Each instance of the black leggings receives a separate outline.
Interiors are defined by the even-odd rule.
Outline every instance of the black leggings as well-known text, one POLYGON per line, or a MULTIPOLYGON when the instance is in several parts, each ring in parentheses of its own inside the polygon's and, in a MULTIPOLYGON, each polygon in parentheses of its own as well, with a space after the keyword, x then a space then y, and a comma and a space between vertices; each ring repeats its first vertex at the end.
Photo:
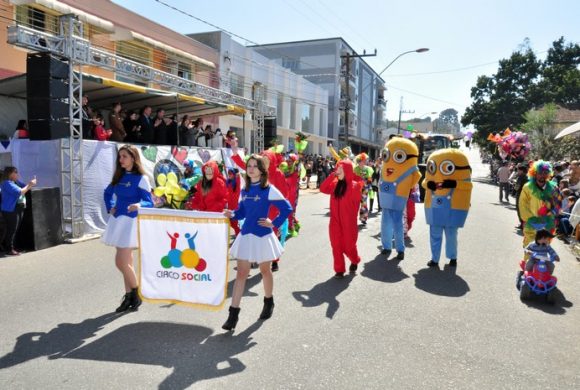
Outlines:
POLYGON ((15 210, 11 212, 1 211, 6 225, 6 234, 4 238, 4 248, 8 251, 14 250, 14 242, 15 236, 21 224, 24 211, 24 206, 20 205, 16 205, 15 210))

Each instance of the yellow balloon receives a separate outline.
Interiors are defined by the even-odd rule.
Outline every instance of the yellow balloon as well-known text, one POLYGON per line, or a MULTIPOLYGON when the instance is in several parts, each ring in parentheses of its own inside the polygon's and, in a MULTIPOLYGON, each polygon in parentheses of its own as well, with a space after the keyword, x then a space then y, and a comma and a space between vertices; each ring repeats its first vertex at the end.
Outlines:
POLYGON ((165 187, 158 187, 154 189, 154 192, 155 196, 160 197, 164 195, 165 193, 165 187))
POLYGON ((194 268, 198 265, 199 261, 199 256, 197 252, 191 249, 186 249, 181 252, 180 258, 182 263, 186 268, 190 268, 190 269, 194 268))
POLYGON ((157 176, 157 182, 160 186, 164 186, 166 184, 167 180, 167 176, 164 174, 162 173, 157 176))
POLYGON ((167 175, 167 180, 169 183, 173 183, 177 184, 178 180, 177 175, 173 172, 169 172, 167 175))

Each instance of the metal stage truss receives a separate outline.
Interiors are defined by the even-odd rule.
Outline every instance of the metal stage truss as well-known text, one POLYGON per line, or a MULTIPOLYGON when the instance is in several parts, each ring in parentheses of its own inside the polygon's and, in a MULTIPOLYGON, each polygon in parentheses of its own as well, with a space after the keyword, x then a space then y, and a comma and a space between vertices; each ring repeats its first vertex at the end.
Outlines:
POLYGON ((154 83, 173 91, 206 99, 211 102, 235 105, 253 111, 254 125, 254 151, 264 150, 264 117, 277 115, 275 108, 266 105, 263 86, 256 84, 254 91, 254 101, 180 77, 122 57, 94 47, 83 35, 83 23, 74 15, 69 14, 59 17, 60 28, 58 36, 19 25, 8 26, 8 43, 29 50, 50 53, 69 62, 69 101, 70 137, 61 140, 61 154, 62 216, 63 230, 72 238, 82 237, 84 222, 82 196, 83 159, 82 152, 82 66, 92 66, 109 70, 119 75, 136 81, 154 83))

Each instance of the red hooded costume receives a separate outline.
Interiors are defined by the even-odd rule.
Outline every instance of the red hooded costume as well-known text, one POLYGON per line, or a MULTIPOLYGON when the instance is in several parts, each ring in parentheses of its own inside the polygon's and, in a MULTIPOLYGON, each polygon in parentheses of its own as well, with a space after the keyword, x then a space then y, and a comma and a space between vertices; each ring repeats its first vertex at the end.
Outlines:
POLYGON ((290 158, 289 166, 291 166, 292 173, 291 173, 286 176, 286 180, 288 187, 289 193, 288 200, 293 208, 293 212, 289 215, 288 219, 289 223, 289 229, 292 230, 294 229, 295 215, 297 206, 299 187, 300 174, 299 169, 298 159, 296 155, 292 154, 291 153, 290 158))
POLYGON ((209 161, 202 166, 202 173, 205 178, 205 170, 207 167, 211 167, 213 171, 213 175, 211 189, 204 195, 202 187, 203 179, 196 185, 196 192, 193 198, 186 204, 186 208, 192 210, 217 212, 221 212, 225 209, 228 197, 225 179, 222 175, 216 162, 214 161, 209 161))
MULTIPOLYGON (((232 210, 236 210, 238 207, 239 200, 241 189, 241 181, 239 173, 235 170, 230 169, 228 172, 228 179, 226 182, 228 196, 227 205, 227 209, 232 210), (230 178, 230 174, 233 174, 234 178, 230 178)), ((230 223, 236 235, 240 232, 238 220, 232 219, 230 223)))
POLYGON ((358 264, 360 261, 356 245, 358 237, 358 213, 361 200, 361 191, 363 183, 355 178, 352 162, 348 160, 338 162, 337 167, 342 167, 345 175, 346 187, 345 193, 340 197, 335 196, 335 190, 339 181, 335 174, 331 175, 320 185, 320 192, 330 195, 330 217, 329 232, 334 261, 334 269, 336 273, 342 273, 346 272, 344 255, 348 257, 352 264, 358 264))

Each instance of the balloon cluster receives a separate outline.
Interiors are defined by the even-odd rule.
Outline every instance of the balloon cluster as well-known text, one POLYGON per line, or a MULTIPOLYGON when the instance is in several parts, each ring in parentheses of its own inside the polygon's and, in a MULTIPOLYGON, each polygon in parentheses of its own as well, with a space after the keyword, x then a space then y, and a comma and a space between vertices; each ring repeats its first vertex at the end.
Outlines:
POLYGON ((409 124, 408 126, 407 124, 407 128, 403 133, 403 137, 408 139, 416 137, 416 130, 415 130, 413 125, 409 124))
POLYGON ((507 128, 502 135, 499 133, 489 135, 488 140, 497 144, 499 154, 503 161, 509 158, 514 159, 523 159, 527 156, 531 149, 531 144, 528 139, 528 135, 519 131, 512 132, 507 128))

